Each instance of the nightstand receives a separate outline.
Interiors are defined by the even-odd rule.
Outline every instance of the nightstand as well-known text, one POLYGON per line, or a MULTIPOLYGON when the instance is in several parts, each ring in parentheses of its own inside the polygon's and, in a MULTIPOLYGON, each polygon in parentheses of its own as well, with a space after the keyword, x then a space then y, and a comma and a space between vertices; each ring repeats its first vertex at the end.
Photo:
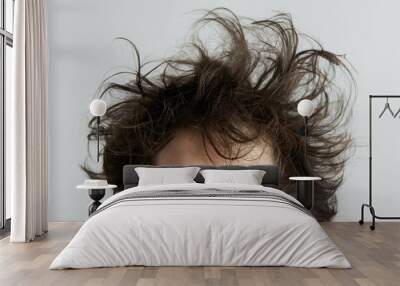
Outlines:
POLYGON ((314 189, 315 181, 318 181, 322 179, 319 177, 314 177, 300 176, 298 177, 290 177, 289 180, 297 182, 296 183, 296 195, 298 200, 309 210, 313 209, 314 203, 314 189))
POLYGON ((117 186, 108 184, 106 180, 85 180, 85 182, 83 185, 79 185, 75 188, 80 189, 88 190, 89 197, 93 200, 93 202, 88 208, 88 212, 89 216, 94 212, 97 210, 97 209, 101 204, 100 200, 104 197, 106 188, 107 189, 112 189, 117 188, 117 186))

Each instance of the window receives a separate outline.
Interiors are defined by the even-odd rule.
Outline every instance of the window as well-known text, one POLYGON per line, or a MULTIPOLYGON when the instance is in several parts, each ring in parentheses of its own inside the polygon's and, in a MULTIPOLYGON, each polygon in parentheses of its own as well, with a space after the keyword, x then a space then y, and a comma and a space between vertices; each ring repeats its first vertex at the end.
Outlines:
MULTIPOLYGON (((0 71, 0 228, 4 231, 6 227, 9 227, 9 220, 11 215, 10 208, 10 194, 6 191, 4 181, 4 160, 5 154, 4 150, 5 142, 5 122, 4 118, 5 112, 5 96, 11 92, 11 76, 13 65, 12 51, 13 45, 14 0, 0 0, 0 64, 1 62, 0 71)), ((2 232, 0 232, 1 237, 2 232)))

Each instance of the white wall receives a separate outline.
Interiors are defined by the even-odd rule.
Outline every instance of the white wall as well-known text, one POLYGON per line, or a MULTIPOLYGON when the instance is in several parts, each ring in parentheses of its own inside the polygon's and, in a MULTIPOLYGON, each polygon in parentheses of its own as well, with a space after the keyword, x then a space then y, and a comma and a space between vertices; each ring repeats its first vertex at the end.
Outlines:
MULTIPOLYGON (((266 18, 278 11, 290 12, 297 27, 317 39, 328 49, 337 53, 344 53, 357 70, 356 77, 358 85, 359 96, 354 108, 353 132, 357 149, 354 156, 348 165, 345 183, 338 192, 339 206, 338 220, 358 220, 360 204, 368 199, 368 95, 372 93, 400 93, 399 79, 400 53, 400 34, 398 34, 400 1, 347 0, 325 1, 312 0, 304 1, 289 0, 225 1, 178 1, 80 0, 48 0, 50 62, 49 89, 50 143, 49 216, 51 221, 72 221, 85 219, 89 200, 85 192, 75 190, 75 185, 81 183, 85 177, 79 167, 86 155, 86 138, 89 102, 96 94, 96 90, 103 78, 118 66, 129 66, 133 63, 130 51, 120 43, 113 41, 114 37, 125 36, 136 43, 145 59, 158 59, 172 54, 183 41, 198 14, 189 12, 201 8, 228 7, 238 14, 255 18, 266 18)), ((377 209, 381 215, 400 214, 400 190, 396 189, 396 178, 399 172, 400 154, 399 146, 400 136, 395 128, 399 128, 400 120, 387 119, 377 122, 376 127, 379 131, 376 152, 377 160, 375 194, 377 209)), ((384 104, 378 104, 379 109, 384 104)), ((400 100, 396 106, 400 107, 400 100)))

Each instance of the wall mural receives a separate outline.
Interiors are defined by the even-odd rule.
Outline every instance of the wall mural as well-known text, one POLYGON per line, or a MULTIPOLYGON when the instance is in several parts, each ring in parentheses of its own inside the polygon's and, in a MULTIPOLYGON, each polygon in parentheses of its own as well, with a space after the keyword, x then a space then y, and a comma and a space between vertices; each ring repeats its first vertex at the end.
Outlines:
MULTIPOLYGON (((242 165, 273 164, 280 166, 282 190, 290 193, 294 191, 294 186, 288 182, 288 177, 296 175, 310 175, 323 177, 316 187, 316 200, 314 214, 320 220, 329 220, 336 212, 336 199, 335 192, 342 183, 345 163, 349 156, 351 137, 345 128, 351 116, 354 81, 345 58, 325 50, 318 42, 296 30, 289 14, 279 14, 270 19, 255 21, 238 17, 229 10, 221 8, 206 12, 194 25, 192 36, 179 53, 156 64, 141 62, 138 50, 134 44, 128 40, 137 56, 137 66, 133 73, 118 73, 105 82, 101 97, 112 103, 101 120, 101 129, 103 165, 102 172, 97 173, 87 166, 83 167, 89 176, 106 178, 112 184, 122 185, 122 167, 126 164, 182 165, 205 164, 221 165, 228 164, 242 165), (308 123, 307 157, 304 154, 304 119, 297 113, 297 103, 304 98, 312 100, 316 108, 308 123), (207 35, 207 41, 203 40, 205 31, 215 31, 207 35)), ((90 121, 89 142, 96 140, 96 118, 90 121)))

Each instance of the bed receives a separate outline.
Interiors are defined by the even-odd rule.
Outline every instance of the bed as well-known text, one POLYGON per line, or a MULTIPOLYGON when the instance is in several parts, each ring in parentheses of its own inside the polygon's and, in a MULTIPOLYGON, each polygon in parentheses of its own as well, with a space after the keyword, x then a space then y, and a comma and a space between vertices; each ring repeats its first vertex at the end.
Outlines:
POLYGON ((87 220, 72 240, 50 265, 50 269, 109 267, 136 265, 153 266, 277 266, 350 268, 350 264, 343 254, 330 239, 310 213, 294 198, 279 190, 279 172, 276 166, 225 166, 221 167, 209 166, 198 166, 200 170, 211 169, 237 170, 256 169, 265 171, 260 185, 251 185, 232 183, 205 183, 200 172, 194 179, 194 183, 174 184, 138 185, 139 177, 136 171, 139 166, 129 165, 124 167, 123 174, 124 190, 104 201, 97 211, 87 220))

